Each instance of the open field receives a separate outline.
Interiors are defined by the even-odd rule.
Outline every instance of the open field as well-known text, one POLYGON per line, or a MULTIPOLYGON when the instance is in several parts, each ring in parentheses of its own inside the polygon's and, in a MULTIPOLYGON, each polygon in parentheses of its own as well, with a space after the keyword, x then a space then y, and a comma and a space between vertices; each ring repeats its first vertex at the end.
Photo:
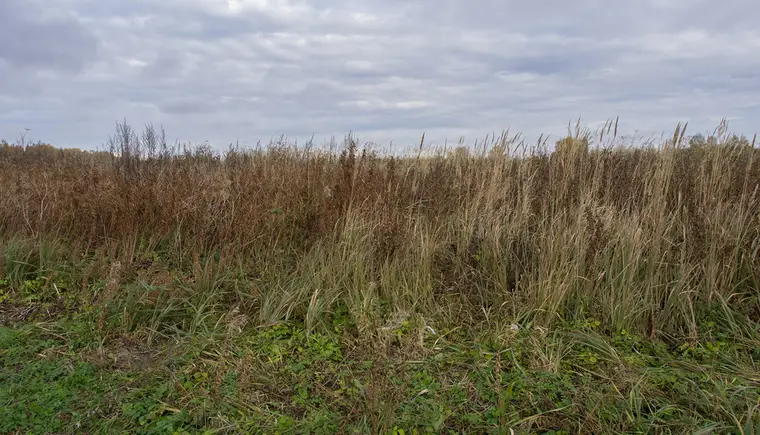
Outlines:
POLYGON ((759 434, 760 425, 760 148, 723 131, 706 141, 691 140, 680 126, 669 139, 623 148, 612 124, 593 135, 578 129, 548 152, 544 144, 522 146, 506 134, 471 149, 388 158, 347 140, 336 152, 284 144, 216 154, 206 148, 182 149, 169 146, 152 127, 137 133, 122 123, 110 143, 113 153, 90 153, 40 146, 0 148, 0 433, 367 433, 378 434, 465 433, 710 433, 759 434))

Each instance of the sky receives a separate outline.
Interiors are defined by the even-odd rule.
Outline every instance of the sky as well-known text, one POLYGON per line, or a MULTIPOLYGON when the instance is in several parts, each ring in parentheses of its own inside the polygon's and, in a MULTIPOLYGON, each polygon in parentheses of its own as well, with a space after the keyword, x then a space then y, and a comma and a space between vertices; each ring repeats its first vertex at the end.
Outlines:
POLYGON ((672 132, 678 122, 689 122, 689 133, 709 133, 726 117, 731 131, 753 136, 760 120, 760 4, 755 0, 704 1, 696 0, 536 1, 478 0, 0 0, 0 137, 12 142, 25 132, 27 138, 59 146, 92 149, 103 145, 122 119, 137 128, 149 122, 165 128, 169 139, 224 147, 233 142, 249 145, 283 135, 293 141, 341 139, 350 131, 360 140, 385 145, 418 143, 424 131, 427 143, 471 141, 508 129, 529 139, 545 133, 557 137, 567 133, 568 123, 578 119, 592 130, 611 118, 620 117, 620 133, 655 134, 672 132))

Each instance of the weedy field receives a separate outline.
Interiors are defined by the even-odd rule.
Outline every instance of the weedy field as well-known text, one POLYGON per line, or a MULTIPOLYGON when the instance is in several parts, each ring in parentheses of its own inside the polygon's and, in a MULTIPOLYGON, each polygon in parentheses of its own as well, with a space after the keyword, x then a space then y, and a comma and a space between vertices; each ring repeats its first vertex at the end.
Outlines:
POLYGON ((0 433, 133 433, 137 434, 314 433, 408 434, 437 433, 561 434, 566 433, 760 433, 760 152, 753 142, 719 129, 713 137, 689 137, 680 125, 670 138, 627 146, 612 123, 592 134, 579 128, 555 144, 527 145, 505 134, 464 149, 411 153, 402 157, 373 152, 350 137, 333 149, 273 143, 265 147, 216 153, 206 147, 174 147, 150 125, 139 132, 119 123, 108 152, 61 151, 45 145, 0 147, 0 433))

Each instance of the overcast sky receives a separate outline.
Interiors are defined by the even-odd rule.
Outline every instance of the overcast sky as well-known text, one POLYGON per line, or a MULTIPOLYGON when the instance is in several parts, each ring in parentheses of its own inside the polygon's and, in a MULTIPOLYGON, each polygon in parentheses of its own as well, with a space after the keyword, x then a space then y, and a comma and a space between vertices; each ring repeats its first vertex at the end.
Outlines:
POLYGON ((149 122, 166 127, 169 138, 225 146, 234 140, 246 145, 282 134, 302 140, 314 134, 318 141, 355 131, 361 141, 417 143, 423 131, 430 141, 473 139, 508 128, 534 138, 540 133, 563 134, 569 121, 579 118, 591 128, 619 115, 623 133, 672 131, 678 121, 690 121, 691 133, 711 131, 723 116, 730 120, 730 129, 750 136, 760 129, 760 4, 755 0, 702 1, 694 0, 538 1, 468 0, 0 0, 0 137, 12 141, 27 127, 29 137, 62 146, 93 148, 105 142, 120 119, 136 126, 149 122))

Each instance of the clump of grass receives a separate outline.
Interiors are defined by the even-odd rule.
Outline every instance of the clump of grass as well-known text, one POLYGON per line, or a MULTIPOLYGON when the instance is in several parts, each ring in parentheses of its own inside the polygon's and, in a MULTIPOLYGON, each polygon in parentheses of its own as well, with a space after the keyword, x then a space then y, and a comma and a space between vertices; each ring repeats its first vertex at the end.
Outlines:
MULTIPOLYGON (((481 144, 483 152, 385 158, 348 137, 341 153, 277 143, 251 150, 232 149, 222 156, 207 147, 171 147, 151 125, 139 134, 126 124, 118 124, 109 153, 90 153, 30 146, 20 151, 7 145, 0 156, 3 235, 7 256, 15 256, 20 240, 65 240, 68 247, 85 253, 99 250, 134 269, 160 258, 166 268, 190 268, 200 260, 257 274, 274 267, 278 276, 260 284, 249 313, 266 324, 299 313, 312 325, 338 301, 350 306, 380 300, 409 309, 435 313, 441 301, 456 302, 474 313, 497 305, 503 316, 516 317, 546 326, 592 313, 612 329, 698 338, 696 320, 704 307, 723 300, 729 309, 758 312, 758 185, 760 178, 757 149, 722 130, 708 142, 685 146, 685 125, 659 146, 621 148, 610 123, 596 136, 580 128, 557 143, 554 153, 547 153, 544 142, 532 148, 506 134, 481 144)), ((34 260, 4 258, 5 275, 18 287, 34 260)), ((44 263, 49 246, 41 242, 38 262, 44 263)))
POLYGON ((665 431, 751 430, 758 421, 756 364, 760 342, 760 153, 753 142, 728 134, 723 124, 709 140, 687 139, 684 125, 660 143, 631 144, 618 137, 616 122, 593 134, 578 125, 550 151, 543 139, 533 147, 506 133, 478 144, 474 151, 463 148, 402 156, 384 155, 348 136, 343 145, 297 147, 281 141, 247 150, 233 148, 222 154, 207 147, 172 146, 150 125, 140 132, 119 123, 108 152, 61 151, 48 146, 0 147, 0 324, 66 319, 76 325, 89 325, 87 351, 101 355, 117 343, 143 343, 151 348, 189 353, 189 365, 156 375, 162 386, 172 375, 190 387, 169 386, 134 400, 124 413, 137 421, 195 430, 202 426, 242 430, 394 432, 454 429, 485 431, 495 428, 627 432, 652 427, 665 431), (227 382, 236 385, 235 399, 210 417, 212 397, 227 382), (278 375, 279 386, 262 381, 261 375, 278 375), (321 376, 317 384, 298 387, 311 376, 321 376), (240 345, 247 340, 258 350, 253 354, 240 345), (231 379, 211 379, 227 370, 231 379))

